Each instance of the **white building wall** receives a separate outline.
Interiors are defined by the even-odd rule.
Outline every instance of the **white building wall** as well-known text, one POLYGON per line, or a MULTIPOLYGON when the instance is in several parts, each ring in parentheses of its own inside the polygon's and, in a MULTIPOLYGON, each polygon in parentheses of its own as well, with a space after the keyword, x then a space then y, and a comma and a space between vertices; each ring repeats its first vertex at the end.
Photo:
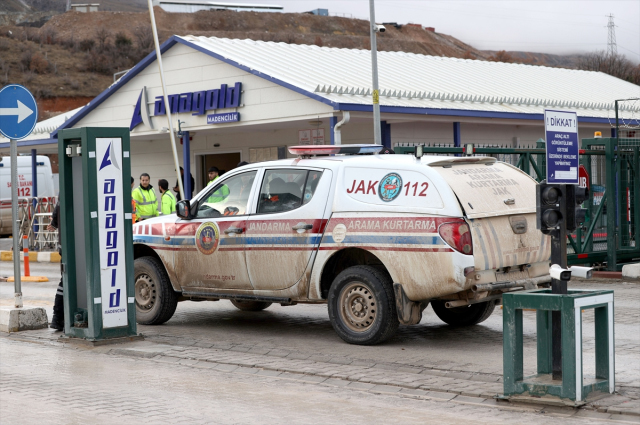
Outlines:
MULTIPOLYGON (((245 105, 237 109, 241 117, 241 122, 215 125, 206 125, 206 115, 194 116, 190 113, 172 114, 173 119, 184 121, 183 130, 213 130, 217 128, 226 128, 242 127, 252 124, 260 124, 314 118, 331 115, 333 111, 332 107, 232 66, 181 44, 177 44, 163 54, 163 64, 167 86, 168 94, 175 94, 220 88, 221 84, 232 85, 241 81, 243 92, 240 103, 245 105)), ((152 115, 155 96, 162 96, 157 64, 154 62, 77 123, 75 127, 92 126, 129 126, 139 94, 143 87, 147 87, 149 107, 152 115)), ((151 118, 156 132, 141 124, 132 131, 132 139, 139 135, 157 137, 157 128, 168 127, 165 116, 151 118)), ((220 109, 209 113, 231 112, 231 109, 220 109)))
MULTIPOLYGON (((461 122, 460 132, 462 145, 468 143, 498 145, 506 147, 535 147, 537 140, 545 138, 543 121, 541 121, 535 125, 493 124, 488 119, 486 124, 461 122)), ((453 122, 437 122, 418 122, 391 124, 391 132, 392 146, 405 143, 414 144, 423 143, 427 145, 434 144, 453 144, 453 122)), ((580 123, 579 128, 579 138, 591 138, 596 130, 602 131, 603 137, 610 137, 610 128, 605 125, 580 123)))

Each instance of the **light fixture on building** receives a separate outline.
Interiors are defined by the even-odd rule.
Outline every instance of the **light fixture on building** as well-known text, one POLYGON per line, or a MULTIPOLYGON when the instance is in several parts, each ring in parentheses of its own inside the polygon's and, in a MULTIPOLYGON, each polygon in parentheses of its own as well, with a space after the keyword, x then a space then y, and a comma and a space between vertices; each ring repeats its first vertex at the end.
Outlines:
POLYGON ((322 120, 311 120, 313 121, 309 121, 309 124, 314 126, 318 126, 324 123, 323 122, 322 120))

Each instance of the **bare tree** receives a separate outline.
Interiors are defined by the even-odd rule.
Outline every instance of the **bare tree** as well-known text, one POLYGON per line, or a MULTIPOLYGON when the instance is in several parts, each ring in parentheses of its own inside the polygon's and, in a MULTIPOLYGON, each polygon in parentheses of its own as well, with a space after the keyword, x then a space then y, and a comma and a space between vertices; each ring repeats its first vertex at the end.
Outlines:
POLYGON ((111 36, 111 31, 110 31, 104 27, 101 27, 96 30, 95 37, 96 41, 97 39, 97 44, 100 51, 104 51, 108 44, 109 39, 111 36))
POLYGON ((151 51, 154 45, 154 40, 152 30, 149 25, 140 25, 135 27, 133 31, 136 42, 138 48, 144 52, 148 52, 151 51))
POLYGON ((578 68, 584 70, 602 72, 627 81, 640 85, 640 65, 636 66, 622 54, 608 54, 605 50, 600 50, 582 56, 578 62, 578 68))
POLYGON ((488 59, 489 61, 498 62, 503 62, 510 63, 515 62, 515 60, 512 55, 503 50, 496 52, 495 55, 491 55, 488 59))

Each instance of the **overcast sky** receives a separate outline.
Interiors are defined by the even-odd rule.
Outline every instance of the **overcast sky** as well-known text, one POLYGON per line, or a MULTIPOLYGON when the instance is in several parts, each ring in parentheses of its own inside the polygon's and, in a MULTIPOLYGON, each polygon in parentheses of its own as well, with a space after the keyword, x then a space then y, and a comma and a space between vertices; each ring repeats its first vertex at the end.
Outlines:
MULTIPOLYGON (((406 0, 375 0, 377 22, 415 23, 435 27, 436 31, 453 36, 479 49, 531 51, 549 53, 574 53, 607 49, 607 15, 614 14, 618 52, 635 62, 640 62, 640 0, 584 0, 574 1, 552 0, 504 1, 406 0)), ((258 3, 282 5, 285 12, 302 12, 318 8, 328 8, 330 14, 345 14, 362 19, 369 19, 369 0, 230 0, 241 3, 258 3)))

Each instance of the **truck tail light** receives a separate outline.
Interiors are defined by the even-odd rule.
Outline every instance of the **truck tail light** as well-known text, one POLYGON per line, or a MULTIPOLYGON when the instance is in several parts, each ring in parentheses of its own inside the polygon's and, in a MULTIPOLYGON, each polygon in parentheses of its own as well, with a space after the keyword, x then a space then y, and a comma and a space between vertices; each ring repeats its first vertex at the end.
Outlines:
POLYGON ((473 248, 471 235, 468 223, 460 221, 462 222, 453 222, 440 225, 438 231, 440 236, 445 242, 447 244, 456 251, 468 255, 473 255, 473 248))

